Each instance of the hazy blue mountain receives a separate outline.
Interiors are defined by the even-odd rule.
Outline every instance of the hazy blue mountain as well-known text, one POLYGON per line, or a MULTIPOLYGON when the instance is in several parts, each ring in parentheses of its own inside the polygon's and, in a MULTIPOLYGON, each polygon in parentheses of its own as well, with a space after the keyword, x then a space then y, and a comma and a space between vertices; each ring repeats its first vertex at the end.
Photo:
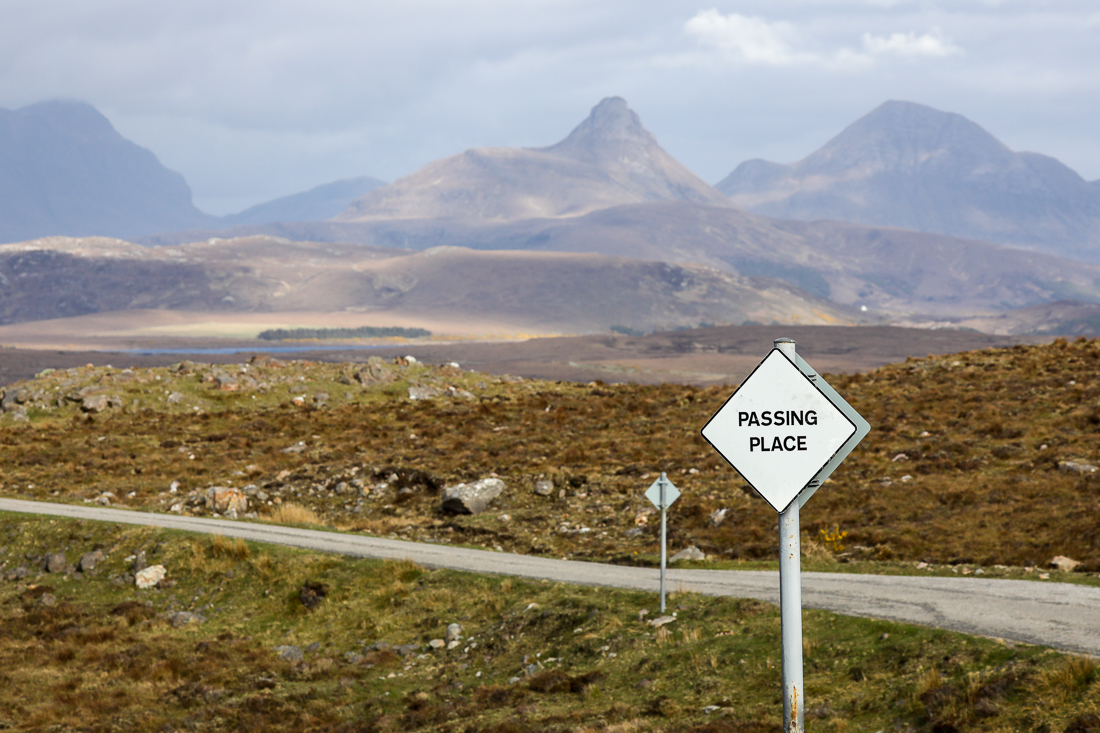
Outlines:
POLYGON ((758 160, 745 161, 715 187, 748 211, 773 217, 809 221, 828 219, 898 227, 1009 244, 1100 263, 1100 186, 1090 183, 1056 159, 1044 155, 1012 151, 978 125, 961 116, 910 102, 888 101, 854 123, 802 161, 787 165, 758 160))
POLYGON ((123 138, 93 106, 75 101, 46 101, 13 111, 0 109, 0 242, 13 242, 51 235, 130 237, 215 224, 216 219, 199 211, 192 203, 191 191, 181 175, 164 167, 152 152, 123 138))
POLYGON ((256 205, 238 213, 221 217, 222 226, 230 226, 261 224, 281 222, 320 221, 334 217, 345 209, 357 198, 378 187, 385 185, 384 181, 368 176, 344 179, 318 186, 307 191, 282 197, 256 205))

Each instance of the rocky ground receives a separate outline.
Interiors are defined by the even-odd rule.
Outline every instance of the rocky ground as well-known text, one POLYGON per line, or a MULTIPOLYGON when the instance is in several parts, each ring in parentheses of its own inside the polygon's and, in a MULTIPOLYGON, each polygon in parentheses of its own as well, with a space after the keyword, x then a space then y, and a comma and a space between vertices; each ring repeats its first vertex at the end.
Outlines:
MULTIPOLYGON (((457 364, 429 365, 403 358, 338 364, 284 361, 261 356, 232 366, 181 362, 163 369, 83 367, 46 371, 33 380, 9 386, 0 399, 3 487, 6 496, 119 505, 148 510, 264 517, 291 505, 308 510, 320 524, 380 535, 616 562, 650 562, 657 550, 656 511, 642 494, 663 471, 684 494, 670 511, 670 543, 674 552, 693 546, 710 558, 741 562, 773 559, 775 515, 699 436, 699 429, 729 394, 724 387, 549 382, 465 371, 457 364), (492 478, 500 493, 474 514, 443 507, 445 491, 492 478)), ((871 434, 802 512, 806 546, 825 562, 896 562, 994 573, 1010 567, 1043 570, 1055 556, 1069 557, 1083 574, 1100 570, 1095 512, 1098 492, 1100 385, 1091 379, 1100 355, 1100 342, 1083 340, 917 359, 861 375, 838 375, 830 381, 872 424, 871 434)))

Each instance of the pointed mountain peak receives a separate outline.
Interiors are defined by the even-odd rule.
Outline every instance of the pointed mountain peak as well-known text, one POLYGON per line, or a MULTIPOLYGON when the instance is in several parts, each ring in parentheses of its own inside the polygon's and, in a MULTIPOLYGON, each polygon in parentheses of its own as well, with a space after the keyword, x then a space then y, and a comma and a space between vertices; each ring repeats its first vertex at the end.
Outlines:
POLYGON ((683 201, 715 206, 731 206, 729 201, 663 150, 622 98, 612 97, 602 100, 565 139, 552 146, 534 149, 478 148, 433 163, 386 186, 367 193, 336 218, 347 221, 393 218, 447 218, 503 221, 530 218, 570 217, 613 206, 662 201, 683 201))
POLYGON ((595 163, 609 156, 617 157, 628 148, 640 152, 659 147, 654 136, 642 126, 640 118, 621 97, 609 97, 604 99, 591 110, 590 115, 559 143, 539 150, 556 155, 595 163))

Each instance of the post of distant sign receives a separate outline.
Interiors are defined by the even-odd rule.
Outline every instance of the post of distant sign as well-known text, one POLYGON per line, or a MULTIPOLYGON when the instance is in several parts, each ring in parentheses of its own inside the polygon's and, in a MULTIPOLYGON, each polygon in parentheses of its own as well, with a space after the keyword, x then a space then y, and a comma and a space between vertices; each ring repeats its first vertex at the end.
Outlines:
POLYGON ((700 431, 704 438, 779 514, 779 545, 784 704, 784 732, 803 733, 805 704, 802 651, 799 510, 871 429, 868 423, 796 353, 794 340, 782 338, 774 340, 774 347, 700 431))
POLYGON ((667 477, 663 471, 657 479, 644 494, 661 512, 660 549, 660 611, 664 613, 666 606, 665 582, 667 558, 667 508, 679 498, 680 492, 667 477))

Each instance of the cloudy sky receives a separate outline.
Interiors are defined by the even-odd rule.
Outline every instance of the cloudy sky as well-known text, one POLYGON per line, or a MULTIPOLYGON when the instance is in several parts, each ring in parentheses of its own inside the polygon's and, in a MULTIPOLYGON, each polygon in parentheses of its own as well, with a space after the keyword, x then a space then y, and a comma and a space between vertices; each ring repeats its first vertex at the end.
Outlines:
POLYGON ((1094 0, 406 0, 192 0, 167 4, 140 0, 40 0, 5 3, 0 31, 0 107, 12 109, 53 97, 93 103, 128 138, 154 151, 166 165, 185 174, 199 208, 219 215, 340 178, 367 174, 390 181, 435 159, 477 146, 544 146, 563 138, 603 96, 624 96, 664 148, 712 184, 750 157, 790 163, 810 153, 846 126, 887 99, 904 99, 965 115, 1014 148, 1054 155, 1089 180, 1100 179, 1100 5, 1094 0))

